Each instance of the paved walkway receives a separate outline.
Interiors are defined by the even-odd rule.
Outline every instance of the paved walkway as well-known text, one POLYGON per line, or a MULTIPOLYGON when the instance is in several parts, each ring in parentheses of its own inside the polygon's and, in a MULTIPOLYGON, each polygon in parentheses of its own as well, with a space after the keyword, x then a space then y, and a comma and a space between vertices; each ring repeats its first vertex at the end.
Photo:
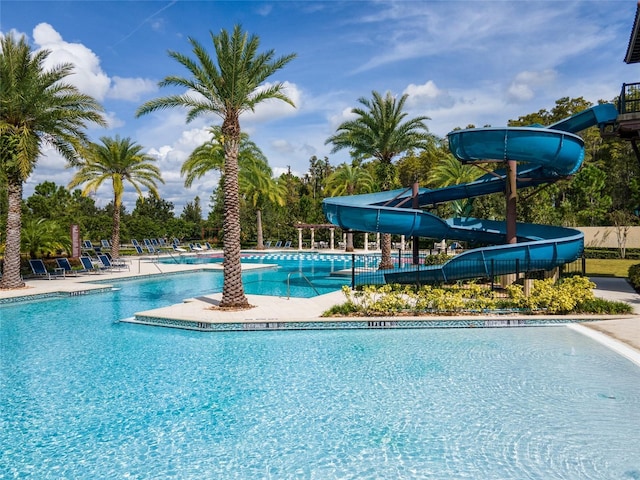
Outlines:
MULTIPOLYGON (((248 300, 255 308, 237 311, 222 311, 216 308, 222 294, 215 294, 189 299, 180 304, 153 310, 153 315, 171 318, 180 318, 222 323, 276 321, 323 321, 321 314, 332 306, 344 302, 344 297, 340 291, 308 299, 271 297, 252 295, 248 295, 248 300)), ((61 279, 26 279, 27 288, 16 290, 0 290, 0 299, 37 295, 55 292, 69 292, 105 288, 105 281, 118 279, 206 269, 222 269, 221 264, 201 264, 195 265, 154 263, 150 257, 131 257, 128 270, 103 273, 97 275, 87 274, 61 279), (93 280, 101 280, 99 284, 93 280)), ((595 332, 599 332, 631 347, 640 353, 640 296, 631 288, 626 279, 616 278, 592 278, 596 285, 594 292, 597 297, 625 302, 633 306, 635 315, 630 316, 596 317, 601 320, 587 322, 582 324, 595 332)), ((242 268, 262 268, 264 265, 246 264, 242 268)), ((416 317, 424 320, 430 317, 416 317)))

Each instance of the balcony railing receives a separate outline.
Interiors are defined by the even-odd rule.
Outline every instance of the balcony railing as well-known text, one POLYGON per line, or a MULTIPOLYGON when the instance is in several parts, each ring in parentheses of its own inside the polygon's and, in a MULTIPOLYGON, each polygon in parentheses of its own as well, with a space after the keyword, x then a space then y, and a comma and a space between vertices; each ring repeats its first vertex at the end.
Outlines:
POLYGON ((623 83, 621 93, 618 102, 618 112, 621 114, 640 113, 640 83, 623 83))

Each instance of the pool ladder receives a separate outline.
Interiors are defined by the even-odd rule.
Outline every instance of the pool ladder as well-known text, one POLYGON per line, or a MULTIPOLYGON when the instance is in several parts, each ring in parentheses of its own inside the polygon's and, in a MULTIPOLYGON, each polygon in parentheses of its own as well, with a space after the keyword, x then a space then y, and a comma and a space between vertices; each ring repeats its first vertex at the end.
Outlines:
POLYGON ((320 295, 320 293, 311 282, 304 274, 300 269, 299 271, 295 272, 290 272, 287 277, 287 299, 290 299, 290 280, 291 276, 295 274, 299 274, 309 285, 314 291, 317 295, 320 295))

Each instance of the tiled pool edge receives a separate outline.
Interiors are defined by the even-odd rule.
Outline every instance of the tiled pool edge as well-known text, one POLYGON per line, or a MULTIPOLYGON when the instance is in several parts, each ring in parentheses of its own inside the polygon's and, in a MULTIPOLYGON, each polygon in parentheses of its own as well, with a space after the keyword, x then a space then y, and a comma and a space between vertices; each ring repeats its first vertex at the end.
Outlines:
POLYGON ((299 320, 240 321, 200 322, 196 321, 136 314, 136 316, 121 320, 121 322, 209 332, 270 331, 315 330, 389 329, 462 328, 503 328, 545 326, 556 326, 587 322, 600 319, 542 318, 510 318, 506 319, 486 318, 452 319, 448 320, 432 319, 425 320, 393 318, 348 318, 320 320, 299 320))
POLYGON ((61 298, 103 293, 111 291, 113 288, 110 284, 109 286, 65 291, 62 290, 50 292, 16 296, 12 297, 0 298, 0 307, 6 305, 36 301, 54 298, 61 298))

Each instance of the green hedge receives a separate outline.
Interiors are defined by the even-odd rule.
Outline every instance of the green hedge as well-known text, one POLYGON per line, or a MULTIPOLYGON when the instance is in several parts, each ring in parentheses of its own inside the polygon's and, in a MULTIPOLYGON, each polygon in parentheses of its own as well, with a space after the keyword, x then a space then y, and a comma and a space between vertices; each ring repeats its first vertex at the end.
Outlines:
MULTIPOLYGON (((620 259, 620 253, 618 249, 606 248, 585 248, 584 253, 585 258, 598 259, 620 259)), ((636 259, 640 260, 640 249, 635 248, 631 249, 627 248, 625 254, 625 258, 634 260, 636 259)))

